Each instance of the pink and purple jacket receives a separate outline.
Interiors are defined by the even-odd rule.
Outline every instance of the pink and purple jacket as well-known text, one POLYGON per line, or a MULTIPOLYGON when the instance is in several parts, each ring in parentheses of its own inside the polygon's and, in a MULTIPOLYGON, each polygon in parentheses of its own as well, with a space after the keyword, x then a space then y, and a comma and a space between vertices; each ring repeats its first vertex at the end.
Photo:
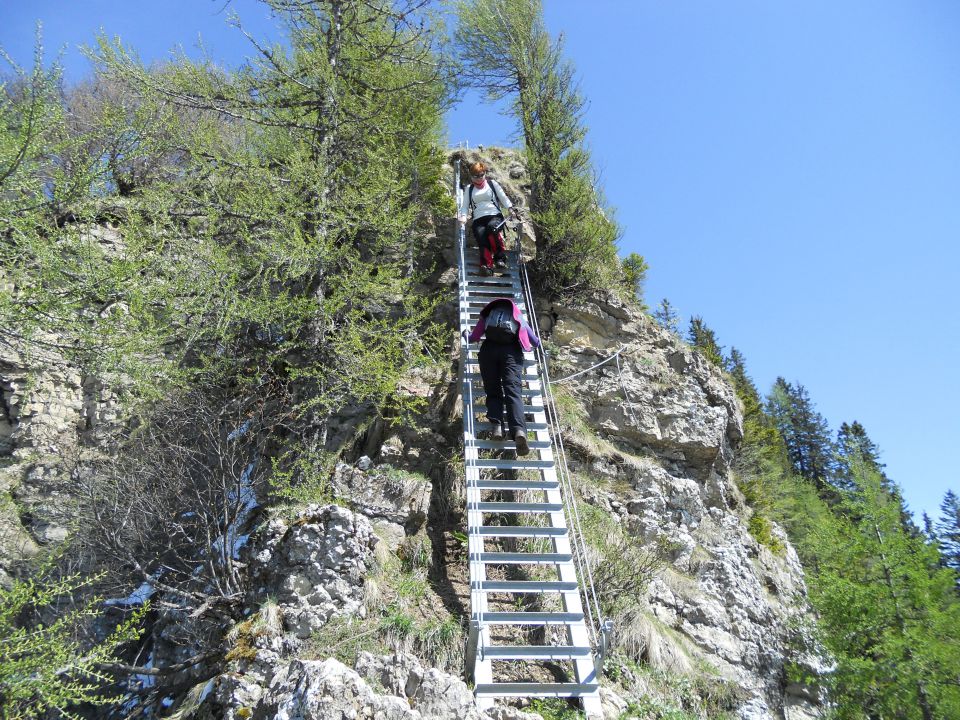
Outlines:
POLYGON ((530 352, 534 346, 539 347, 541 344, 540 340, 523 318, 520 310, 514 302, 508 298, 497 298, 488 303, 480 312, 479 320, 469 336, 469 342, 478 342, 485 331, 486 319, 493 306, 500 303, 507 302, 511 305, 513 318, 519 325, 518 338, 522 349, 526 352, 530 352))

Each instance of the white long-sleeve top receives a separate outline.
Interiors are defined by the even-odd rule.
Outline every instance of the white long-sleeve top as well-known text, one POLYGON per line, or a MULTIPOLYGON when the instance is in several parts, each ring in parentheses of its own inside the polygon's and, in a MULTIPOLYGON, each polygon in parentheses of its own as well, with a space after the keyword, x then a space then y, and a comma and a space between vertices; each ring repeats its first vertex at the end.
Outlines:
POLYGON ((473 207, 473 218, 479 218, 494 215, 501 213, 506 214, 513 205, 497 182, 488 177, 483 188, 476 188, 472 183, 464 189, 459 212, 460 217, 465 218, 470 214, 471 198, 473 207), (499 211, 494 201, 494 196, 500 207, 499 211))

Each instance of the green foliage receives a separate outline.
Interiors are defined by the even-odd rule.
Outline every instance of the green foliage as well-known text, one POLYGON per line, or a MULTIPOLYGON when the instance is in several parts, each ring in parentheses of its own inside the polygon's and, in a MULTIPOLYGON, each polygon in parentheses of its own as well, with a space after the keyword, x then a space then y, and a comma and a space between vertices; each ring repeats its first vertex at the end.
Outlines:
POLYGON ((463 64, 462 77, 466 84, 486 90, 491 99, 511 98, 512 111, 524 140, 531 186, 531 213, 538 239, 535 273, 544 290, 555 295, 574 295, 623 286, 633 295, 642 281, 642 258, 622 267, 615 249, 620 232, 600 194, 585 141, 586 129, 582 122, 584 103, 571 62, 563 57, 562 41, 551 39, 545 27, 540 0, 463 0, 457 4, 458 23, 454 39, 463 64))
POLYGON ((0 699, 4 718, 44 718, 49 710, 59 712, 58 716, 75 717, 68 709, 80 703, 104 705, 114 702, 115 698, 103 694, 101 688, 108 679, 100 668, 111 660, 120 646, 140 637, 139 626, 148 608, 143 607, 120 624, 105 638, 92 647, 85 647, 78 638, 78 630, 97 617, 100 599, 91 597, 74 604, 73 599, 94 583, 95 578, 84 579, 77 575, 54 577, 49 566, 45 566, 33 577, 26 580, 14 580, 9 587, 0 587, 0 699))
POLYGON ((607 617, 616 616, 641 604, 647 586, 665 564, 659 548, 648 549, 626 534, 621 524, 614 521, 608 514, 589 504, 581 503, 579 509, 585 539, 590 551, 590 563, 594 582, 602 610, 607 617))
POLYGON ((789 459, 795 471, 803 477, 816 483, 826 498, 833 495, 832 488, 828 486, 833 454, 833 446, 826 420, 816 410, 807 390, 800 384, 792 385, 779 376, 767 400, 766 411, 773 420, 783 439, 789 459))
POLYGON ((608 676, 627 690, 626 695, 631 698, 625 711, 618 717, 623 720, 725 720, 733 717, 733 712, 743 701, 736 685, 719 677, 715 669, 704 664, 691 674, 681 673, 650 668, 615 654, 608 662, 610 669, 608 676))
POLYGON ((533 699, 530 704, 529 710, 538 714, 545 720, 578 720, 585 717, 583 713, 578 710, 571 707, 567 701, 557 698, 551 698, 549 699, 533 699))
POLYGON ((660 327, 670 332, 680 338, 679 317, 675 308, 667 298, 663 298, 656 308, 653 314, 654 319, 660 327))
POLYGON ((399 377, 427 360, 440 338, 429 322, 435 302, 413 291, 417 277, 410 252, 424 218, 450 205, 439 182, 443 162, 438 134, 447 91, 442 67, 433 56, 442 34, 419 23, 425 18, 387 3, 276 3, 274 8, 290 33, 290 49, 254 47, 258 57, 234 73, 180 56, 162 68, 148 69, 127 49, 102 37, 92 54, 98 74, 89 88, 74 90, 70 102, 89 116, 95 135, 65 125, 57 85, 60 71, 36 69, 2 98, 0 137, 0 211, 14 223, 0 253, 5 276, 0 295, 0 323, 19 332, 6 340, 39 362, 67 362, 140 399, 159 397, 171 386, 226 376, 242 384, 261 380, 265 373, 310 387, 300 410, 325 416, 350 402, 401 415, 416 401, 396 390, 399 377), (70 158, 71 179, 50 183, 49 158, 70 158), (118 223, 114 231, 102 228, 105 213, 118 223), (327 32, 335 16, 338 34, 327 32))
POLYGON ((630 297, 634 298, 643 305, 644 287, 649 266, 643 257, 639 254, 634 252, 630 254, 622 260, 622 264, 624 281, 624 285, 630 297))
POLYGON ((705 324, 702 318, 698 316, 691 317, 687 338, 691 345, 700 351, 710 362, 719 367, 724 367, 724 361, 722 351, 722 347, 717 342, 714 331, 705 324))
POLYGON ((270 475, 271 491, 278 498, 292 503, 294 507, 317 503, 335 502, 329 484, 329 478, 337 458, 333 453, 309 448, 294 447, 288 449, 278 456, 271 458, 272 470, 270 475))
POLYGON ((810 553, 816 553, 816 567, 810 578, 810 597, 820 616, 824 642, 838 663, 831 679, 839 719, 877 716, 905 718, 954 717, 960 713, 960 691, 954 681, 960 671, 960 607, 953 592, 954 573, 936 567, 936 550, 903 529, 900 504, 887 493, 880 474, 865 461, 854 465, 855 492, 844 498, 844 515, 821 519, 805 542, 810 553))

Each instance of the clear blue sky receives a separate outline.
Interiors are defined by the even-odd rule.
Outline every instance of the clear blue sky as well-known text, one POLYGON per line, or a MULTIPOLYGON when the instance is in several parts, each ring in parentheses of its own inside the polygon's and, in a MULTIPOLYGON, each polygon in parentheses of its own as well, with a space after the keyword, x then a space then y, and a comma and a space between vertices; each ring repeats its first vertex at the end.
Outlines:
MULTIPOLYGON (((936 515, 945 490, 960 491, 960 380, 956 369, 960 352, 957 289, 960 271, 960 4, 953 0, 700 0, 578 0, 546 0, 548 27, 563 36, 588 100, 589 141, 610 201, 624 230, 622 253, 640 252, 651 265, 646 295, 651 306, 665 296, 686 316, 700 314, 724 345, 740 348, 762 393, 780 376, 804 384, 834 431, 844 421, 859 420, 880 448, 890 476, 903 486, 911 510, 936 515)), ((160 59, 177 43, 191 50, 201 32, 210 55, 234 66, 248 50, 243 37, 224 24, 228 12, 235 9, 255 33, 281 40, 264 8, 251 0, 180 0, 158 3, 111 0, 0 0, 0 45, 25 62, 31 54, 34 21, 43 20, 47 51, 66 45, 67 76, 76 80, 87 71, 74 47, 91 42, 99 27, 135 46, 145 59, 160 59)), ((450 141, 490 144, 510 144, 512 122, 470 97, 449 115, 450 141)))

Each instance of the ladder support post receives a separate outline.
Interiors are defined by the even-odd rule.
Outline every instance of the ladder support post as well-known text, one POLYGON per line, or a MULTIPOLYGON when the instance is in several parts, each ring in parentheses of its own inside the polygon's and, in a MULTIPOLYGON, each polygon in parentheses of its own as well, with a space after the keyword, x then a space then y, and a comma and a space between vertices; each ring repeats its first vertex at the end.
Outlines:
POLYGON ((469 631, 467 640, 466 657, 466 668, 467 676, 472 679, 474 676, 477 657, 478 652, 480 632, 480 625, 479 621, 475 619, 471 619, 469 626, 469 631))

